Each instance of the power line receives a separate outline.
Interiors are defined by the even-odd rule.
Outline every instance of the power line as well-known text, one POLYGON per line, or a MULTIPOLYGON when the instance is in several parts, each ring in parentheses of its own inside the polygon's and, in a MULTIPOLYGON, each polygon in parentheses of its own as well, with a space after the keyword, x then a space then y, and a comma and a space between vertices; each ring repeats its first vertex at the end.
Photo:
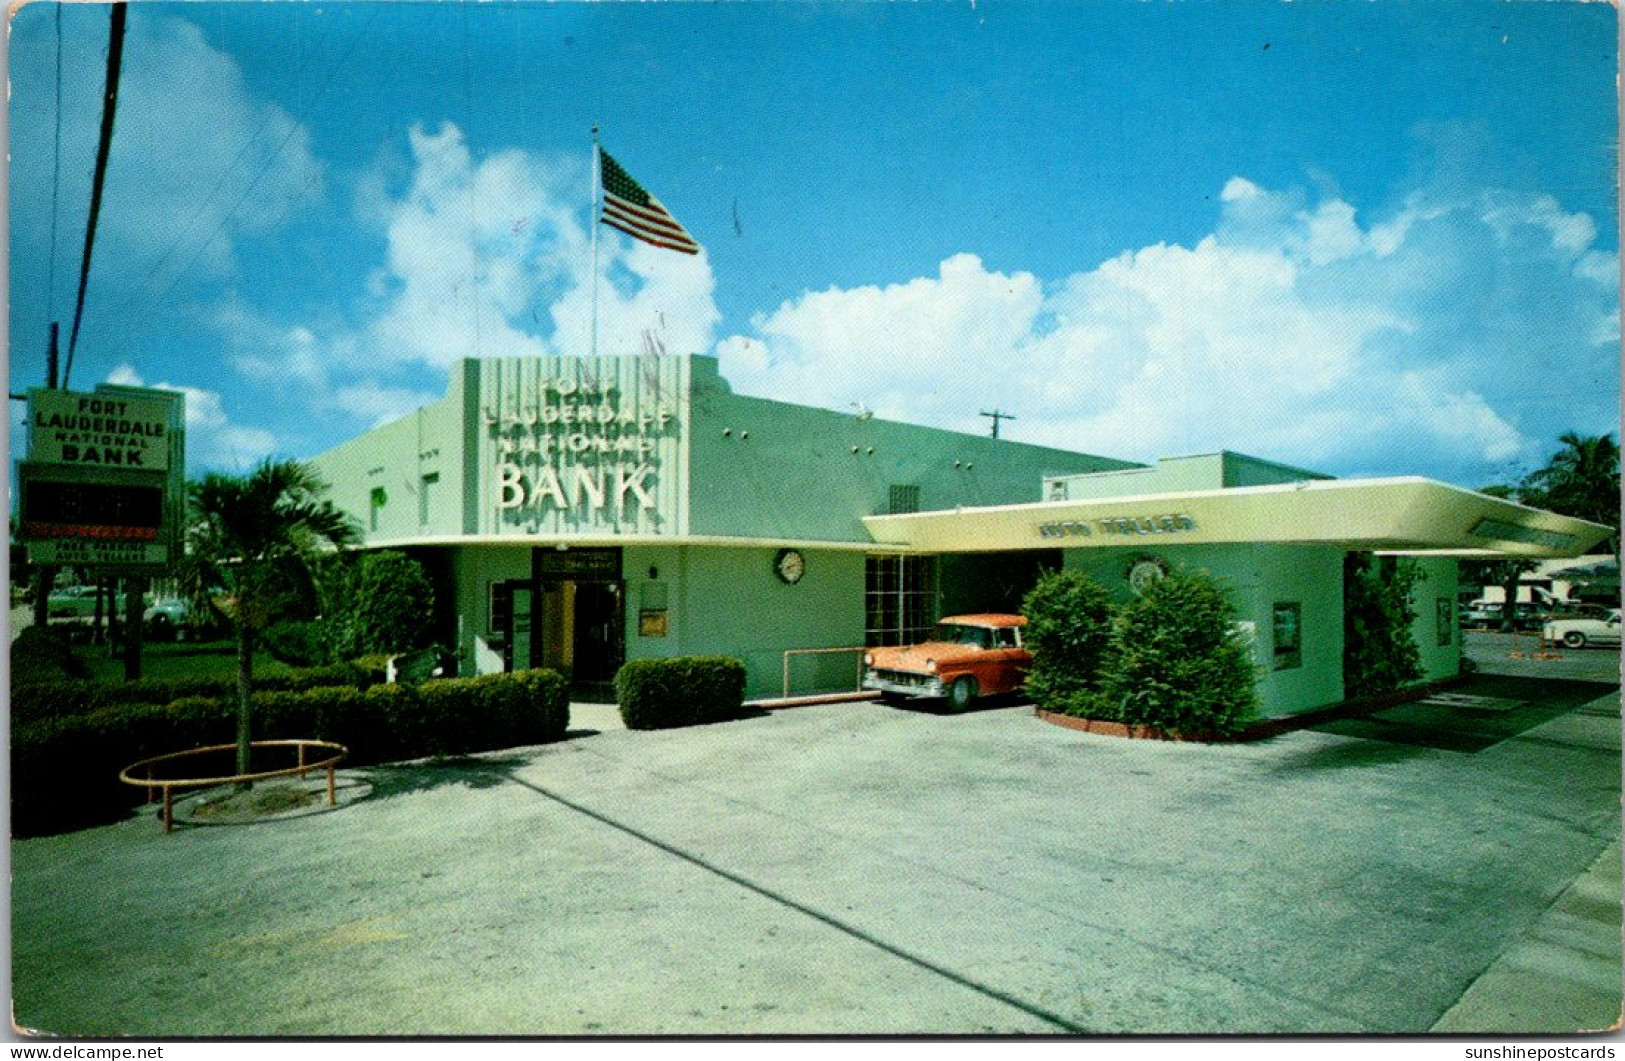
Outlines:
POLYGON ((119 1, 112 6, 104 107, 93 181, 90 209, 73 325, 71 329, 67 361, 63 377, 63 389, 68 389, 74 354, 82 320, 85 296, 115 119, 119 77, 128 4, 119 1))
MULTIPOLYGON (((154 302, 155 307, 163 305, 187 276, 192 265, 225 229, 243 203, 249 198, 267 175, 287 144, 305 128, 297 121, 291 121, 286 133, 271 152, 266 162, 222 216, 220 221, 182 266, 160 296, 154 302)), ((365 34, 364 25, 352 39, 316 94, 315 99, 319 101, 326 93, 365 34)))

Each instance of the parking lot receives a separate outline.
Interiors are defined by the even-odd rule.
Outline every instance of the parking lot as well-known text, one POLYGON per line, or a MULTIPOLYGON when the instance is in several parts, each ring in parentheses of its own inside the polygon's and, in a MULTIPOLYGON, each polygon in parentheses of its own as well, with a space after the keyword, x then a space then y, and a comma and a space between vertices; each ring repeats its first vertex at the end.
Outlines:
MULTIPOLYGON (((656 733, 590 728, 585 713, 565 743, 451 761, 352 772, 349 803, 335 811, 246 826, 192 826, 167 836, 149 813, 101 829, 13 843, 13 998, 19 1024, 65 1035, 520 1035, 1428 1032, 1443 1020, 1453 1030, 1530 1031, 1541 1018, 1488 1002, 1462 1009, 1471 988, 1530 939, 1620 834, 1618 655, 1601 651, 1551 667, 1502 659, 1500 641, 1473 648, 1505 673, 1482 676, 1447 698, 1241 746, 1119 740, 1047 726, 1019 704, 948 716, 863 703, 794 708, 731 723, 656 733)), ((1618 894, 1575 924, 1573 946, 1542 974, 1567 983, 1577 960, 1617 989, 1556 1012, 1575 1029, 1605 1025, 1618 1011, 1618 894)))

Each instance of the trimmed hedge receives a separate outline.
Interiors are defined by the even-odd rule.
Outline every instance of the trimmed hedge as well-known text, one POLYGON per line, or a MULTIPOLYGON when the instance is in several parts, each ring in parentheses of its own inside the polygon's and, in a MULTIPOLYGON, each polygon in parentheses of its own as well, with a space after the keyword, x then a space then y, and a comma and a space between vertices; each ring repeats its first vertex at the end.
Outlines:
MULTIPOLYGON (((116 705, 127 704, 163 705, 186 697, 229 698, 236 696, 236 678, 232 676, 145 679, 120 683, 101 683, 89 681, 55 681, 14 683, 11 692, 12 722, 22 724, 86 714, 116 705)), ((370 661, 358 661, 254 678, 254 692, 302 691, 321 687, 346 686, 364 689, 385 680, 383 665, 373 667, 370 661)))
MULTIPOLYGON (((430 682, 418 687, 334 685, 255 691, 252 702, 255 740, 320 739, 346 744, 351 753, 345 765, 356 766, 436 755, 453 755, 559 740, 568 728, 568 687, 562 676, 546 669, 430 682)), ((39 835, 116 820, 144 798, 141 790, 118 781, 118 772, 141 758, 235 741, 234 689, 221 696, 182 696, 166 704, 124 703, 18 725, 12 731, 12 811, 14 835, 39 835)), ((218 764, 203 759, 198 765, 223 774, 232 770, 232 758, 224 753, 218 764)))
POLYGON ((663 659, 647 659, 628 662, 617 672, 614 683, 623 721, 629 729, 640 730, 670 728, 728 720, 742 716, 746 674, 744 664, 736 658, 719 656, 692 656, 663 659))

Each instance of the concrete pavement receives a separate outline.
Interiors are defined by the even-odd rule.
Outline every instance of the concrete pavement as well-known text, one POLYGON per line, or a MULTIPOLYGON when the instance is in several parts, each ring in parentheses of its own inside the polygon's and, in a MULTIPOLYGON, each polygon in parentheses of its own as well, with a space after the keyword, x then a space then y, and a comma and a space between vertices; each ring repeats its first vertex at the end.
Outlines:
POLYGON ((1619 692, 1599 683, 1510 677, 1484 679, 1454 701, 1395 709, 1360 732, 1323 728, 1238 747, 1127 741, 1049 727, 1018 706, 947 716, 861 704, 798 708, 724 724, 648 734, 615 729, 582 713, 565 743, 473 758, 366 770, 370 793, 336 812, 241 827, 193 827, 165 837, 152 817, 12 845, 16 1019, 35 1028, 76 1035, 1051 1033, 1171 1034, 1583 1030, 1618 988, 1618 884, 1592 878, 1617 858, 1620 786, 1619 692), (1500 1000, 1491 976, 1585 983, 1535 1012, 1500 1000))

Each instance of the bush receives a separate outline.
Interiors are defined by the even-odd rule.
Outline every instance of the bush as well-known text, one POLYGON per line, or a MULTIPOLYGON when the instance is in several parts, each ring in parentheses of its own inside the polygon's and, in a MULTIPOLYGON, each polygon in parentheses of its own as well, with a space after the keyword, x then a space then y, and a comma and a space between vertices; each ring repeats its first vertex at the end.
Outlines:
POLYGON ((630 730, 668 728, 727 720, 741 716, 746 677, 744 663, 731 657, 695 656, 666 659, 635 660, 624 665, 616 675, 615 687, 623 721, 630 730))
MULTIPOLYGON (((463 754, 562 739, 569 725, 568 686, 556 671, 536 670, 474 678, 437 680, 417 687, 378 684, 363 690, 351 684, 256 690, 251 701, 257 740, 318 739, 344 744, 351 752, 346 764, 360 766, 417 757, 463 754)), ((115 820, 143 798, 141 790, 118 781, 118 771, 143 758, 205 746, 235 742, 235 692, 228 688, 216 696, 184 696, 169 703, 110 703, 90 710, 14 726, 12 744, 12 825, 17 835, 36 835, 115 820)), ((224 775, 234 767, 229 755, 206 764, 224 775)), ((99 687, 117 691, 131 686, 99 687)))
POLYGON ((311 667, 328 663, 331 652, 326 629, 320 621, 283 621, 270 626, 259 635, 259 643, 275 660, 296 667, 311 667))
MULTIPOLYGON (((115 704, 163 705, 182 698, 197 697, 228 699, 235 697, 235 677, 201 676, 148 679, 119 683, 82 681, 14 683, 12 690, 12 716, 15 722, 26 723, 81 715, 115 704)), ((253 684, 253 692, 286 692, 338 686, 364 689, 384 681, 383 667, 359 661, 293 671, 286 674, 257 677, 253 684)))
POLYGON ((1343 676, 1346 696, 1350 698, 1379 695, 1394 691, 1424 675, 1419 650, 1412 633, 1417 615, 1411 603, 1412 590, 1426 575, 1412 562, 1390 558, 1374 558, 1364 553, 1349 553, 1344 560, 1345 612, 1343 676))
POLYGON ((1254 717, 1258 704, 1250 649, 1235 636, 1236 613, 1226 593, 1210 577, 1195 573, 1172 573, 1150 584, 1141 595, 1122 608, 1114 626, 1115 642, 1103 685, 1104 701, 1117 721, 1168 732, 1227 734, 1238 730, 1254 717))
POLYGON ((1064 570, 1044 573, 1024 599, 1022 611, 1029 621, 1024 631, 1024 642, 1034 656, 1025 689, 1038 707, 1051 712, 1098 717, 1100 688, 1112 640, 1113 607, 1107 590, 1080 571, 1064 570))
POLYGON ((69 681, 89 678, 89 668, 76 653, 64 632, 46 627, 30 626, 23 629, 12 642, 10 653, 11 681, 13 685, 24 683, 69 681))

